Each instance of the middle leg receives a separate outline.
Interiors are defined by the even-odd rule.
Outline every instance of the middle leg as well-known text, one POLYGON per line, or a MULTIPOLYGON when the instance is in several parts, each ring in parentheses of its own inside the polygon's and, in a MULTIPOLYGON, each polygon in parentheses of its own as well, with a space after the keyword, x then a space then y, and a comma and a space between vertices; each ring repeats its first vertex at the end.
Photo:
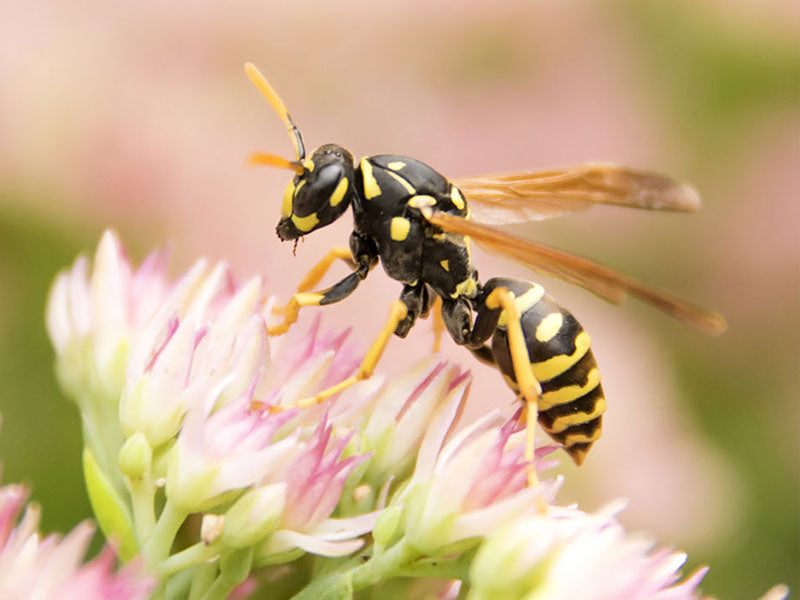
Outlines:
POLYGON ((330 397, 343 391, 359 382, 371 377, 386 347, 391 336, 395 331, 398 325, 407 316, 407 306, 400 300, 395 300, 392 306, 389 317, 384 327, 368 351, 356 374, 341 382, 324 390, 313 396, 288 405, 279 405, 270 407, 269 411, 274 413, 292 409, 301 409, 320 404, 330 397))

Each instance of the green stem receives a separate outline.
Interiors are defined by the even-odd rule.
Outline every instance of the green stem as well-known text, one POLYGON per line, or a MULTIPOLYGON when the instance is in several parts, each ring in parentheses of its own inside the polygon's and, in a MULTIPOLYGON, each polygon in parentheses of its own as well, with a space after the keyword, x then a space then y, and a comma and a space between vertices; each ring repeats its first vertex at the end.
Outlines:
POLYGON ((196 574, 193 580, 189 596, 189 600, 198 600, 204 595, 214 582, 217 574, 218 565, 215 561, 214 563, 208 563, 198 566, 196 570, 196 574))
POLYGON ((367 562, 353 570, 352 577, 352 583, 354 591, 360 590, 376 583, 383 578, 390 577, 396 574, 399 569, 420 556, 419 552, 410 545, 405 539, 401 539, 399 542, 380 555, 374 557, 367 562))
POLYGON ((213 543, 208 545, 203 542, 198 543, 183 550, 171 556, 162 562, 160 566, 160 573, 164 576, 168 576, 193 566, 199 565, 207 562, 219 555, 220 549, 220 543, 213 543))
POLYGON ((185 510, 179 508, 168 499, 160 516, 153 529, 152 534, 145 544, 142 552, 148 569, 153 572, 157 572, 160 565, 168 556, 178 530, 188 514, 185 510))
POLYGON ((232 591, 237 586, 245 580, 250 572, 252 565, 253 547, 243 549, 234 551, 222 557, 219 564, 220 573, 202 597, 202 600, 225 600, 232 591))
POLYGON ((84 443, 89 446, 100 468, 115 488, 120 496, 124 498, 126 490, 123 479, 118 467, 118 454, 123 442, 122 434, 119 428, 117 415, 101 414, 110 412, 104 406, 98 407, 95 402, 82 403, 81 418, 84 443))
POLYGON ((155 489, 149 472, 140 478, 129 478, 128 481, 132 503, 134 524, 140 544, 145 544, 151 537, 156 524, 154 508, 155 489))

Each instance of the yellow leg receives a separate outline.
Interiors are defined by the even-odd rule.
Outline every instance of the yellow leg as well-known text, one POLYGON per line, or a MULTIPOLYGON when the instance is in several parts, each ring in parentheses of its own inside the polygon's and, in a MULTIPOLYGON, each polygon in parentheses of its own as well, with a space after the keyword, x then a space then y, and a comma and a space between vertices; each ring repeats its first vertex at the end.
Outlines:
POLYGON ((535 450, 534 441, 535 427, 538 415, 538 400, 541 394, 541 387, 533 373, 520 321, 513 294, 504 288, 495 288, 486 299, 486 305, 490 310, 502 307, 508 316, 508 325, 507 325, 509 349, 521 399, 526 403, 526 436, 525 459, 529 462, 528 473, 529 486, 536 486, 538 482, 534 462, 535 450))
POLYGON ((370 348, 355 375, 333 386, 326 389, 312 397, 307 398, 288 405, 281 405, 270 407, 270 411, 274 413, 297 408, 302 409, 322 403, 328 398, 344 390, 361 381, 371 377, 386 347, 388 341, 398 325, 407 316, 407 308, 404 303, 399 300, 395 300, 392 306, 390 314, 386 324, 370 348))
POLYGON ((445 330, 445 325, 441 314, 442 302, 441 298, 437 296, 431 308, 432 313, 434 338, 433 353, 437 353, 440 351, 442 338, 445 330))
POLYGON ((307 306, 318 305, 321 298, 321 293, 307 292, 316 286, 330 268, 335 260, 342 260, 354 269, 357 268, 350 250, 344 247, 337 247, 332 249, 307 273, 298 286, 297 292, 285 306, 273 307, 273 313, 284 315, 284 321, 279 325, 268 329, 269 336, 281 335, 287 332, 291 326, 297 321, 300 308, 307 306))

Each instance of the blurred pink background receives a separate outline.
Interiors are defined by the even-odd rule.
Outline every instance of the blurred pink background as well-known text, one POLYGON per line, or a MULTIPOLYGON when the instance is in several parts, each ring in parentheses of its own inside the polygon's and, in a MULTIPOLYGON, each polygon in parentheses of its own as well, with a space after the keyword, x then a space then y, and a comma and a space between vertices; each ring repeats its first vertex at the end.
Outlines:
MULTIPOLYGON (((5 1, 0 29, 0 211, 25 215, 96 238, 104 226, 116 227, 136 255, 169 241, 177 273, 200 255, 231 262, 243 278, 263 272, 278 297, 288 298, 303 273, 332 245, 346 245, 351 225, 349 215, 298 245, 296 258, 273 234, 288 172, 245 168, 245 156, 256 148, 289 156, 291 149, 279 120, 242 73, 243 62, 257 63, 283 98, 304 135, 309 151, 324 142, 340 142, 357 156, 387 152, 415 156, 451 176, 555 167, 602 160, 665 172, 694 183, 704 195, 705 209, 697 215, 646 214, 609 208, 521 229, 537 240, 592 257, 725 313, 731 330, 714 341, 633 303, 619 309, 558 282, 542 281, 591 333, 609 404, 603 437, 579 471, 562 461, 568 482, 561 498, 591 510, 620 495, 631 499, 623 518, 631 528, 651 531, 664 543, 690 550, 692 563, 712 562, 707 592, 731 591, 747 550, 773 544, 752 513, 766 491, 755 486, 759 470, 782 469, 784 482, 769 490, 784 506, 797 506, 798 420, 797 405, 800 184, 797 40, 800 9, 795 2, 523 2, 490 3, 254 2, 219 3, 25 2, 5 1), (734 449, 741 434, 765 460, 743 468, 734 449), (713 434, 715 414, 728 423, 724 440, 713 434), (733 406, 726 396, 732 389, 747 400, 733 406)), ((325 310, 326 324, 358 327, 354 335, 367 346, 401 288, 377 269, 350 300, 325 310)), ((502 398, 510 413, 514 400, 498 375, 446 341, 445 354, 474 371, 469 419, 502 398)), ((406 341, 394 340, 380 371, 388 374, 429 351, 431 326, 423 321, 406 341)), ((483 278, 499 275, 533 278, 521 268, 480 254, 475 258, 483 278)), ((788 508, 782 527, 797 529, 797 509, 788 508)), ((756 591, 777 582, 767 578, 752 583, 756 591)))

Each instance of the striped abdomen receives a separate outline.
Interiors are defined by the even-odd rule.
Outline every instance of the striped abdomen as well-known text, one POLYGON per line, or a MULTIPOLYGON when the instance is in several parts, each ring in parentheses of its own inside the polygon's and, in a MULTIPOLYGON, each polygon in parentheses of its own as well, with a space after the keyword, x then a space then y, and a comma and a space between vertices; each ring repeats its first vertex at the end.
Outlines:
MULTIPOLYGON (((499 284, 513 291, 533 373, 542 386, 542 396, 539 406, 538 421, 544 430, 556 441, 560 443, 578 465, 582 463, 591 446, 601 435, 603 414, 606 404, 600 380, 599 370, 590 347, 590 338, 572 314, 560 306, 537 284, 508 280, 497 280, 499 284)), ((505 315, 502 315, 492 340, 492 353, 507 382, 514 390, 518 391, 508 346, 505 315)))

